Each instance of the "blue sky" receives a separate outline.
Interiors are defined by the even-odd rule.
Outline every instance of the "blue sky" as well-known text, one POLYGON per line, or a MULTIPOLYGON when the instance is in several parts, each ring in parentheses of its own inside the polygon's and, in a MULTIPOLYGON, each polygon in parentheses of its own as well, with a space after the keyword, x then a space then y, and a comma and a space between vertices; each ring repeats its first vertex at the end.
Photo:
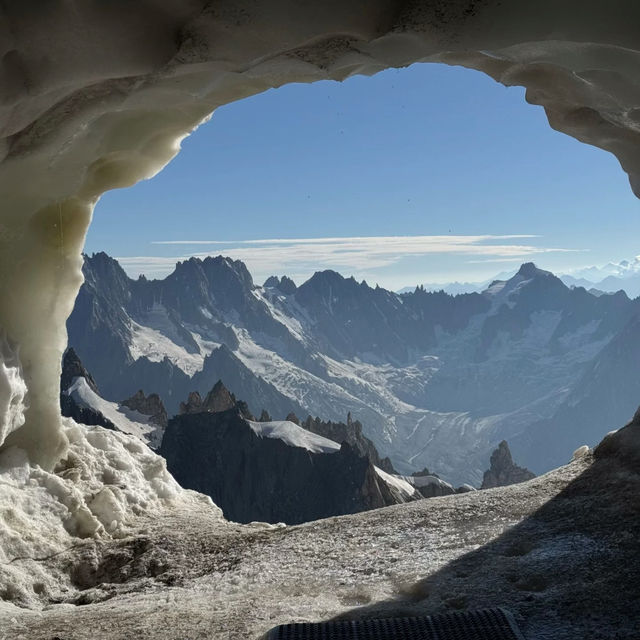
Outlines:
POLYGON ((271 273, 291 275, 299 283, 318 269, 331 268, 394 289, 420 282, 479 281, 531 259, 542 267, 560 272, 635 256, 640 229, 640 208, 615 157, 550 129, 541 108, 526 104, 522 87, 507 88, 476 72, 444 65, 418 64, 408 68, 337 82, 289 85, 223 107, 182 144, 182 151, 160 174, 133 187, 106 193, 96 207, 85 250, 89 253, 102 250, 119 258, 131 276, 164 277, 176 260, 192 255, 222 254, 244 259, 259 284, 271 273))

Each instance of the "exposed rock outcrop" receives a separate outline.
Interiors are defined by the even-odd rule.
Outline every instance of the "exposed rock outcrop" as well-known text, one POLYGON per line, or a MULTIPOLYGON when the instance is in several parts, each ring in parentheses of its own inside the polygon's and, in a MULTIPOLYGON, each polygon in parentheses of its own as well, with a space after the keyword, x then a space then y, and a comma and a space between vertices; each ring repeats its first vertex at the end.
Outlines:
POLYGON ((220 379, 203 399, 197 391, 193 391, 189 393, 187 401, 180 403, 180 414, 185 414, 205 412, 210 412, 215 413, 221 411, 225 411, 233 407, 236 403, 235 396, 228 391, 220 379))
POLYGON ((232 393, 225 387, 221 380, 219 379, 204 399, 202 407, 204 411, 215 413, 225 411, 234 407, 236 400, 232 393))
POLYGON ((265 282, 263 286, 266 288, 275 288, 280 292, 286 295, 290 295, 296 292, 297 287, 294 281, 285 275, 280 278, 276 276, 270 276, 265 282))
POLYGON ((159 452, 166 458, 169 470, 182 486, 208 494, 220 508, 228 519, 239 522, 263 521, 294 524, 326 517, 357 512, 407 501, 417 497, 411 487, 397 478, 386 481, 384 472, 378 471, 367 457, 346 442, 341 445, 308 432, 292 422, 248 422, 238 406, 218 413, 202 412, 179 415, 170 420, 159 452))
POLYGON ((90 389, 97 394, 98 388, 92 376, 86 369, 73 348, 69 347, 65 352, 62 363, 62 370, 60 382, 60 406, 62 415, 71 418, 81 424, 92 426, 98 425, 112 430, 117 429, 115 425, 99 411, 93 408, 79 405, 72 396, 67 393, 77 378, 84 378, 90 389))
POLYGON ((66 417, 72 418, 76 423, 92 426, 101 426, 107 429, 116 430, 114 423, 105 417, 101 412, 89 407, 82 407, 74 400, 72 396, 62 393, 60 396, 60 402, 61 414, 66 417))
POLYGON ((300 425, 300 421, 296 414, 292 412, 291 412, 286 416, 285 420, 293 423, 297 425, 300 425))
POLYGON ((91 374, 87 371, 73 347, 69 347, 64 354, 62 362, 62 370, 60 382, 60 386, 61 392, 67 391, 77 377, 84 377, 89 387, 96 393, 99 393, 97 385, 91 374))
POLYGON ((123 405, 144 415, 150 416, 150 421, 162 427, 166 427, 168 422, 168 417, 167 412, 158 394, 152 393, 145 397, 143 390, 139 390, 135 394, 121 403, 123 405))
POLYGON ((372 463, 388 473, 392 474, 396 473, 389 457, 381 458, 377 449, 372 441, 363 434, 363 425, 357 420, 353 420, 350 413, 348 413, 346 423, 341 422, 323 421, 318 417, 314 418, 308 416, 306 420, 301 425, 307 430, 339 443, 346 442, 362 455, 365 455, 372 463))
POLYGON ((528 469, 517 466, 513 461, 507 442, 503 440, 492 454, 490 460, 490 468, 485 472, 481 488, 485 489, 515 484, 529 480, 536 476, 528 469))
POLYGON ((202 411, 202 407, 203 403, 200 395, 197 391, 193 391, 189 393, 188 398, 186 402, 181 402, 179 412, 181 414, 196 413, 202 411))

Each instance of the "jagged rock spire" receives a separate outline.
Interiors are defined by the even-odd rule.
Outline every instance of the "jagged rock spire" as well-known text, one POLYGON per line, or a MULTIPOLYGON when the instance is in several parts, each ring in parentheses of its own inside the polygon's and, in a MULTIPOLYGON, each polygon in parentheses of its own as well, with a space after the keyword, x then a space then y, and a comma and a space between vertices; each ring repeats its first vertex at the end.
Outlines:
POLYGON ((536 476, 528 469, 517 466, 513 461, 507 442, 503 440, 492 454, 490 460, 490 469, 484 473, 483 482, 481 488, 486 489, 495 487, 511 485, 529 480, 536 476))

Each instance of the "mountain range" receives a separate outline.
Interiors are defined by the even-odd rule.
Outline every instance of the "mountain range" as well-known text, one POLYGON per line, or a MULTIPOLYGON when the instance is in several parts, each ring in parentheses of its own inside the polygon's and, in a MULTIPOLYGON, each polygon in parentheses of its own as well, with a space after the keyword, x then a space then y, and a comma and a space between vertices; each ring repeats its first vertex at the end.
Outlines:
POLYGON ((640 395, 640 382, 632 365, 640 340, 640 304, 623 293, 595 295, 580 287, 570 288, 552 274, 527 262, 511 278, 492 282, 481 292, 453 296, 420 288, 402 295, 329 271, 318 272, 298 287, 288 278, 270 277, 263 286, 256 286, 244 264, 221 256, 181 261, 165 280, 130 279, 114 258, 100 253, 85 257, 83 285, 67 325, 70 343, 90 370, 107 401, 119 401, 140 391, 157 393, 172 416, 192 390, 205 395, 219 378, 258 415, 263 408, 280 421, 289 414, 322 416, 326 420, 343 421, 347 411, 361 421, 368 436, 399 472, 407 475, 426 466, 449 482, 479 485, 490 454, 503 439, 508 440, 517 460, 538 474, 567 461, 577 446, 594 443, 612 427, 632 415, 640 395), (628 356, 629 367, 620 366, 620 352, 628 356))
MULTIPOLYGON (((597 295, 604 293, 613 293, 622 290, 631 298, 640 297, 640 255, 630 260, 623 260, 619 262, 610 262, 601 266, 592 266, 578 269, 566 274, 558 274, 559 278, 569 287, 582 287, 597 295)), ((463 293, 480 292, 484 291, 492 281, 508 279, 514 275, 515 271, 500 273, 490 280, 475 282, 424 283, 419 286, 428 291, 443 291, 452 295, 458 295, 463 293)), ((407 287, 400 289, 397 293, 405 293, 413 291, 415 287, 407 287)))
POLYGON ((293 413, 283 421, 274 421, 264 409, 257 420, 244 401, 238 400, 219 380, 204 398, 192 391, 180 407, 180 413, 169 419, 161 399, 155 394, 146 395, 140 390, 130 398, 118 403, 103 399, 92 375, 85 368, 72 347, 63 356, 60 396, 62 414, 89 428, 101 427, 133 436, 162 454, 171 473, 184 488, 193 489, 210 496, 230 520, 246 523, 253 521, 294 524, 432 497, 467 492, 474 488, 465 486, 457 489, 425 470, 416 477, 403 477, 396 474, 388 458, 381 459, 373 443, 362 434, 362 424, 348 416, 346 424, 309 418, 302 425, 293 413))

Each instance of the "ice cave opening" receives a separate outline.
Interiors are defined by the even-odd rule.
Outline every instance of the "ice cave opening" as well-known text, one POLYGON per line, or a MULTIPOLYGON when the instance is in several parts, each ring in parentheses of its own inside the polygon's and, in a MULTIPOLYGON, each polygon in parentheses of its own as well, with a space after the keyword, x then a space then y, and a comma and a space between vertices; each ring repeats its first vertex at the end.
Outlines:
POLYGON ((155 511, 163 501, 180 499, 202 505, 202 499, 179 489, 156 457, 125 438, 84 434, 60 417, 58 393, 61 355, 66 345, 65 323, 81 283, 81 252, 94 205, 104 191, 131 185, 160 171, 178 152, 182 141, 219 106, 286 83, 343 78, 423 61, 465 66, 485 73, 504 84, 525 86, 527 101, 543 106, 551 127, 615 154, 633 189, 640 197, 640 83, 638 79, 640 6, 632 2, 543 2, 360 2, 307 4, 286 0, 275 3, 154 1, 133 6, 94 1, 28 6, 17 0, 2 4, 0 191, 3 195, 0 230, 0 463, 11 498, 0 524, 0 535, 5 535, 3 581, 23 591, 26 604, 35 598, 33 587, 11 558, 57 553, 81 536, 118 535, 129 517, 155 511), (104 486, 106 474, 118 473, 122 486, 104 486))
POLYGON ((147 24, 145 41, 137 37, 140 23, 149 17, 141 8, 122 15, 93 3, 77 13, 61 8, 44 12, 21 10, 11 3, 5 11, 5 22, 13 28, 5 40, 4 72, 9 88, 4 110, 4 155, 0 171, 3 199, 1 327, 3 331, 2 441, 26 449, 33 461, 51 469, 66 451, 57 409, 57 374, 65 342, 64 325, 80 283, 80 253, 93 206, 102 193, 154 175, 179 151, 180 141, 221 105, 286 82, 307 82, 323 78, 341 79, 355 73, 370 74, 389 66, 401 66, 417 61, 435 61, 477 69, 508 85, 524 85, 527 101, 544 106, 551 127, 615 153, 635 188, 639 174, 636 64, 632 24, 628 13, 607 12, 593 3, 576 13, 551 11, 554 20, 547 24, 539 7, 534 16, 522 2, 508 10, 490 2, 478 7, 461 2, 437 11, 430 6, 397 8, 392 2, 364 12, 348 6, 304 13, 300 8, 288 16, 285 3, 269 9, 268 16, 228 6, 201 14, 166 2, 147 24), (49 47, 52 33, 60 43, 74 30, 73 47, 49 47), (116 23, 120 36, 112 37, 116 23))

